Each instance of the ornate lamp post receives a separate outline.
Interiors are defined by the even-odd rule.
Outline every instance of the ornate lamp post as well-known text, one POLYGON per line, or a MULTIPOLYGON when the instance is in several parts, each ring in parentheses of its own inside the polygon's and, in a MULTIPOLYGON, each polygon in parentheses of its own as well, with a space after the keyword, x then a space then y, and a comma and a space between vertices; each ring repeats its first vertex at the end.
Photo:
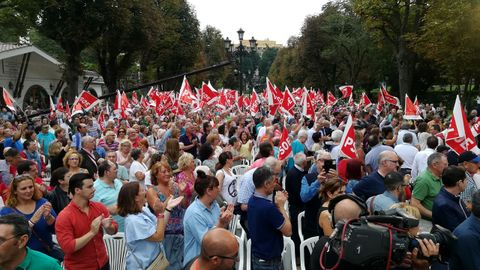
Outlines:
MULTIPOLYGON (((241 28, 237 31, 239 40, 239 45, 236 49, 228 37, 224 40, 224 47, 230 59, 235 57, 236 63, 238 58, 238 65, 236 65, 235 73, 239 75, 239 89, 241 96, 244 90, 243 78, 244 74, 243 75, 242 68, 243 58, 247 51, 247 50, 243 44, 243 40, 245 31, 241 28)), ((250 51, 254 51, 257 46, 256 40, 252 37, 249 41, 249 45, 250 51)))

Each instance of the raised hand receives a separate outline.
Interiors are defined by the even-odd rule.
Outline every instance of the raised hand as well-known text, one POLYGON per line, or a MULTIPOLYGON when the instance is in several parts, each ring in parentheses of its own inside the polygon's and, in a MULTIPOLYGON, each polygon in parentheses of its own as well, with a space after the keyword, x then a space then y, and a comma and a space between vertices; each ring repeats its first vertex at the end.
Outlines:
POLYGON ((221 212, 219 222, 222 225, 220 226, 226 227, 230 222, 233 216, 233 208, 234 210, 233 204, 229 204, 227 207, 223 207, 221 208, 221 212))
POLYGON ((275 203, 277 206, 278 207, 284 207, 284 205, 288 198, 288 193, 284 191, 285 192, 277 192, 275 195, 275 203))

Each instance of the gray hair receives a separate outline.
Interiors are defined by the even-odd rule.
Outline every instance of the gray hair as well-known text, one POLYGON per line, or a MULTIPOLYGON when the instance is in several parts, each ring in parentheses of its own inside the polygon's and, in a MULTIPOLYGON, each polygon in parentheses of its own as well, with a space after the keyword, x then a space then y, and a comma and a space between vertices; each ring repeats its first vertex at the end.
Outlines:
POLYGON ((298 153, 294 156, 294 164, 298 166, 303 166, 303 164, 306 160, 306 155, 304 153, 300 152, 298 153))
POLYGON ((427 165, 429 166, 433 165, 433 164, 441 161, 445 156, 445 158, 447 157, 443 154, 438 152, 434 152, 428 157, 427 161, 427 165))
POLYGON ((87 135, 81 138, 81 143, 82 147, 87 143, 92 141, 95 139, 92 137, 87 135))
POLYGON ((271 156, 267 158, 266 158, 263 166, 265 166, 271 169, 272 170, 277 166, 280 161, 275 158, 271 156))
POLYGON ((297 137, 300 138, 307 138, 308 136, 307 131, 303 129, 299 131, 297 137))
POLYGON ((319 150, 315 152, 315 160, 318 160, 323 157, 328 156, 330 160, 331 159, 331 155, 330 152, 327 151, 322 149, 323 150, 319 150))
POLYGON ((341 138, 342 140, 343 135, 343 131, 342 131, 338 129, 334 131, 333 130, 331 137, 334 142, 340 142, 341 138))
POLYGON ((393 150, 393 149, 391 150, 387 150, 383 151, 379 154, 378 163, 379 164, 380 164, 384 161, 389 159, 389 154, 393 153, 393 154, 397 155, 396 154, 393 150))

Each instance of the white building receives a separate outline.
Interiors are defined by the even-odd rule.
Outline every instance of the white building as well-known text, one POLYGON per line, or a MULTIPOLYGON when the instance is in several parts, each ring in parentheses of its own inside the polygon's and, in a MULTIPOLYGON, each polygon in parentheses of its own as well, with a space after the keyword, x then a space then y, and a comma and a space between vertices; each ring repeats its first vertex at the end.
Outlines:
MULTIPOLYGON (((0 85, 8 90, 10 94, 15 100, 18 106, 24 109, 29 105, 36 109, 45 109, 49 108, 49 95, 53 97, 64 96, 62 91, 66 88, 66 84, 62 79, 62 64, 58 60, 36 47, 28 44, 23 45, 0 43, 0 85)), ((104 85, 103 78, 96 73, 91 71, 84 71, 83 75, 79 77, 79 84, 78 89, 83 89, 86 82, 90 82, 88 90, 98 97, 104 94, 102 88, 104 85)))

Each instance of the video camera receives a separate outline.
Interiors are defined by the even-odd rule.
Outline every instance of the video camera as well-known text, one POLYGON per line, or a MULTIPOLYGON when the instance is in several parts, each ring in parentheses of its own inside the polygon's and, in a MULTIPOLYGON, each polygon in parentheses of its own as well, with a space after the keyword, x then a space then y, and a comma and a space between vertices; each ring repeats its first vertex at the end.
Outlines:
POLYGON ((412 251, 414 247, 418 247, 419 252, 417 257, 422 256, 420 247, 417 239, 431 239, 435 244, 440 243, 440 256, 443 261, 448 259, 454 242, 456 238, 449 230, 437 225, 433 226, 430 233, 422 233, 414 237, 408 235, 408 229, 419 226, 419 221, 407 213, 402 209, 397 208, 386 211, 377 212, 372 216, 365 216, 358 219, 345 222, 339 221, 336 226, 335 230, 328 242, 329 248, 335 252, 338 256, 339 260, 343 260, 353 265, 363 267, 370 269, 385 269, 386 265, 395 264, 400 264, 408 251, 412 251))

